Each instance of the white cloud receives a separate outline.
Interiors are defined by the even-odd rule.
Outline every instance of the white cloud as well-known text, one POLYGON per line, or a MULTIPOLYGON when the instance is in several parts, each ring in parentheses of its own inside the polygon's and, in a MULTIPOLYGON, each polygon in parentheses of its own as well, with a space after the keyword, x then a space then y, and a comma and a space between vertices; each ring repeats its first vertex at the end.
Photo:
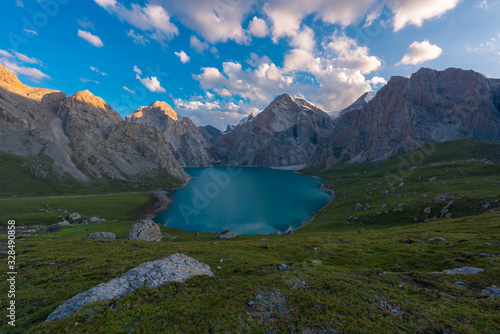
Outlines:
POLYGON ((0 56, 2 57, 11 58, 15 56, 11 54, 8 51, 0 49, 0 56))
MULTIPOLYGON (((141 5, 132 3, 129 8, 115 0, 93 0, 99 5, 107 10, 108 12, 116 14, 120 20, 125 21, 137 28, 141 30, 149 33, 149 37, 154 39, 161 43, 165 41, 170 40, 179 33, 177 26, 170 22, 170 17, 165 8, 159 5, 147 4, 143 8, 141 5)), ((137 41, 141 41, 140 37, 137 41)))
POLYGON ((165 88, 162 87, 157 77, 151 76, 153 77, 147 77, 143 78, 141 77, 142 73, 142 71, 136 66, 134 66, 134 71, 136 74, 136 79, 137 79, 151 92, 161 93, 165 93, 166 92, 165 88))
POLYGON ((20 0, 16 0, 16 5, 19 7, 24 8, 24 3, 20 0))
POLYGON ((266 23, 263 19, 257 18, 255 15, 252 20, 249 24, 248 29, 251 34, 257 37, 261 37, 262 38, 267 36, 268 32, 268 28, 266 23))
POLYGON ((454 9, 461 0, 387 0, 389 6, 394 14, 394 30, 398 31, 410 24, 411 24, 421 27, 424 21, 439 17, 448 11, 454 9))
POLYGON ((195 31, 207 41, 210 43, 225 42, 232 39, 238 43, 247 43, 248 37, 241 25, 246 16, 250 11, 256 0, 235 1, 233 0, 226 1, 216 0, 158 0, 166 8, 174 14, 187 27, 195 31))
POLYGON ((222 71, 217 68, 209 67, 202 68, 202 72, 194 77, 200 84, 202 88, 216 93, 222 99, 227 100, 243 98, 248 107, 244 110, 251 108, 262 109, 277 95, 286 92, 292 95, 305 98, 326 111, 338 111, 349 105, 366 92, 372 90, 372 86, 380 85, 385 83, 385 79, 375 76, 371 80, 367 80, 364 75, 369 74, 379 69, 383 65, 377 57, 371 56, 368 48, 357 45, 356 41, 337 31, 317 47, 312 29, 304 26, 291 37, 290 43, 294 48, 285 55, 284 63, 282 68, 273 63, 268 57, 252 53, 246 61, 252 68, 244 69, 241 64, 233 61, 223 63, 222 71))
POLYGON ((127 88, 129 87, 123 86, 122 88, 126 91, 131 94, 135 94, 135 91, 131 89, 127 88))
POLYGON ((494 3, 490 3, 486 0, 480 0, 479 2, 478 0, 475 6, 480 9, 488 10, 494 6, 498 4, 498 1, 492 2, 494 3))
POLYGON ((15 74, 17 75, 22 74, 27 76, 36 81, 39 81, 43 79, 48 79, 51 77, 46 74, 35 68, 23 66, 15 62, 8 60, 4 58, 0 58, 0 63, 11 71, 15 74))
POLYGON ((380 60, 377 57, 369 55, 369 49, 366 47, 362 47, 358 46, 355 40, 342 34, 334 34, 330 39, 329 43, 325 46, 327 50, 333 52, 333 56, 335 56, 334 62, 336 66, 358 70, 363 74, 368 74, 380 68, 382 64, 380 60))
POLYGON ((373 7, 377 4, 377 0, 355 0, 347 1, 315 0, 308 1, 298 0, 268 0, 264 6, 264 11, 272 23, 272 30, 273 40, 276 41, 281 37, 286 36, 293 36, 299 32, 303 19, 311 14, 315 14, 316 17, 330 24, 339 24, 343 26, 349 25, 359 20, 373 7))
POLYGON ((95 30, 95 28, 93 24, 89 19, 85 18, 83 19, 78 19, 77 21, 78 23, 82 28, 87 29, 95 30))
POLYGON ((185 63, 189 62, 190 58, 184 51, 179 51, 181 52, 174 52, 176 56, 178 56, 181 62, 185 64, 185 63))
POLYGON ((78 30, 78 36, 93 45, 97 47, 103 47, 104 45, 100 38, 99 37, 94 35, 89 32, 80 30, 78 30))
POLYGON ((29 34, 31 34, 37 36, 38 36, 38 33, 36 31, 29 29, 25 28, 27 29, 24 29, 25 32, 29 34))
MULTIPOLYGON (((496 42, 497 42, 495 37, 493 37, 489 39, 486 42, 479 44, 479 46, 473 48, 468 46, 466 46, 467 51, 471 52, 475 52, 482 51, 482 52, 493 51, 496 49, 496 42)), ((500 38, 500 33, 499 36, 500 38)))
POLYGON ((43 63, 39 60, 33 57, 29 57, 25 55, 15 51, 13 51, 14 55, 22 62, 23 62, 31 64, 41 64, 43 63))
POLYGON ((424 62, 438 58, 442 54, 442 49, 436 45, 432 44, 427 40, 422 41, 424 42, 419 42, 415 41, 409 46, 408 51, 403 57, 396 65, 418 65, 424 62))
MULTIPOLYGON (((251 112, 257 112, 258 110, 250 108, 244 104, 241 106, 233 102, 229 102, 209 101, 201 97, 196 97, 189 100, 179 99, 174 99, 175 110, 183 115, 188 117, 197 125, 204 125, 209 124, 221 130, 225 130, 228 124, 237 124, 240 120, 251 112)), ((209 100, 212 99, 208 93, 207 96, 209 100)))
POLYGON ((107 76, 107 74, 99 70, 97 67, 91 66, 90 69, 95 72, 103 76, 107 76))
POLYGON ((132 29, 131 29, 127 32, 127 36, 131 37, 133 40, 135 44, 138 44, 145 45, 150 42, 149 41, 146 37, 140 34, 136 34, 134 30, 132 29))
POLYGON ((15 51, 11 50, 13 52, 11 53, 5 50, 0 49, 0 63, 11 71, 16 75, 21 74, 25 75, 29 77, 35 81, 39 81, 43 79, 48 79, 51 77, 36 68, 21 65, 25 63, 33 65, 43 65, 42 61, 39 60, 33 57, 30 57, 15 51))
POLYGON ((208 43, 204 42, 203 42, 200 40, 194 35, 193 34, 190 38, 190 47, 194 49, 195 51, 199 53, 203 53, 205 50, 209 48, 209 47, 208 43))
POLYGON ((367 80, 367 83, 371 84, 374 88, 375 87, 379 85, 383 85, 387 84, 387 80, 385 78, 377 76, 376 76, 369 80, 367 80))
POLYGON ((80 78, 80 81, 84 83, 87 83, 92 82, 90 83, 100 84, 100 82, 98 81, 85 78, 80 78))

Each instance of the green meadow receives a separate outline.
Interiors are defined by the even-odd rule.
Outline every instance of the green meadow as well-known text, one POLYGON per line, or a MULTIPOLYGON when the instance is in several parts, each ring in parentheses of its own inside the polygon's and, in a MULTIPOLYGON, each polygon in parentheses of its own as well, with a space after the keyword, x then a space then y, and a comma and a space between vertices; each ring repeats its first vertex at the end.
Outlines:
MULTIPOLYGON (((38 199, 12 198, 13 190, 2 195, 10 200, 0 201, 0 223, 14 218, 18 225, 52 225, 68 213, 79 212, 84 219, 97 214, 107 222, 68 227, 54 233, 17 234, 17 257, 16 327, 8 326, 4 316, 0 326, 1 333, 370 333, 498 333, 500 326, 500 297, 481 293, 485 287, 500 286, 500 215, 493 210, 500 210, 500 143, 459 141, 427 146, 420 150, 384 161, 358 164, 343 163, 331 168, 312 168, 302 172, 326 179, 325 186, 335 190, 335 200, 317 214, 313 222, 286 236, 238 236, 232 240, 218 240, 213 233, 198 233, 162 227, 163 242, 127 241, 128 232, 135 219, 153 203, 150 194, 142 188, 133 192, 93 197, 38 199), (116 300, 89 304, 68 317, 53 323, 43 322, 54 309, 75 295, 121 275, 139 264, 168 256, 175 253, 183 253, 211 266, 214 277, 194 277, 184 283, 170 283, 158 289, 143 287, 135 293, 116 300), (485 270, 475 275, 447 275, 440 271, 461 267, 477 267, 485 270), (116 233, 117 240, 88 240, 85 235, 100 231, 116 233), (434 203, 437 195, 444 195, 445 201, 434 203)), ((44 188, 26 189, 24 197, 42 197, 44 188)), ((6 272, 7 254, 0 254, 2 271, 6 272)), ((17 164, 12 162, 10 174, 21 175, 17 164)), ((5 314, 7 298, 0 298, 0 307, 5 314)), ((121 188, 114 185, 102 192, 119 192, 121 188)), ((0 237, 0 249, 6 245, 6 234, 0 237)), ((7 281, 1 280, 0 289, 6 293, 7 281)), ((47 195, 67 193, 50 190, 47 195)), ((2 163, 2 178, 6 172, 2 163)))

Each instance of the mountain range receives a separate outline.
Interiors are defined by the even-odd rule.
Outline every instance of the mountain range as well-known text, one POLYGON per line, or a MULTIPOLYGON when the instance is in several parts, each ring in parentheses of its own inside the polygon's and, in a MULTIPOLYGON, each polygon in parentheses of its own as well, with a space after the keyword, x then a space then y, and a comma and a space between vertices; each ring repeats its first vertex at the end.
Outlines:
POLYGON ((381 159, 419 148, 428 141, 439 142, 460 139, 500 141, 500 79, 488 79, 480 73, 452 68, 442 71, 423 68, 408 77, 393 77, 377 93, 367 92, 333 119, 324 111, 305 100, 285 94, 278 96, 259 114, 246 116, 238 125, 230 126, 223 132, 209 125, 197 127, 189 118, 178 115, 168 103, 158 101, 135 111, 124 119, 102 99, 85 90, 68 97, 63 92, 26 86, 9 70, 0 65, 0 151, 20 156, 42 156, 51 160, 58 171, 83 182, 102 179, 124 180, 157 171, 182 180, 189 179, 182 166, 209 166, 215 163, 221 164, 257 166, 323 165, 327 167, 342 161, 358 162, 381 159))

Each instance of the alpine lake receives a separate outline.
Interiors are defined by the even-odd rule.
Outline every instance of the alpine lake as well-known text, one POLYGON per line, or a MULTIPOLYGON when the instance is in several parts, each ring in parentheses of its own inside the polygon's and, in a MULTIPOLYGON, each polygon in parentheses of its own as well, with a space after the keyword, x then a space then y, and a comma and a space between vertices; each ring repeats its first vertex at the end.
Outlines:
POLYGON ((292 229, 296 229, 307 223, 315 212, 329 203, 333 197, 331 191, 321 188, 323 180, 300 174, 293 171, 260 167, 217 167, 184 168, 186 172, 193 177, 185 187, 171 191, 168 195, 172 200, 167 209, 159 213, 155 220, 159 224, 170 227, 199 232, 212 232, 229 230, 236 234, 267 234, 277 231, 283 233, 292 229))

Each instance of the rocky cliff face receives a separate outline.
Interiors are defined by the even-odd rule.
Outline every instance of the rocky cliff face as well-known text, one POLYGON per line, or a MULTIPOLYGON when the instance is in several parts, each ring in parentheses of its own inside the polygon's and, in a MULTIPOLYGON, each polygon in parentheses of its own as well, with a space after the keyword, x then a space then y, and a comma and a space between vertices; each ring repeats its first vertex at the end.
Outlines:
POLYGON ((452 68, 443 71, 439 71, 423 68, 409 78, 394 77, 378 92, 374 98, 361 108, 353 108, 340 116, 335 125, 329 143, 320 147, 312 156, 309 163, 329 166, 347 157, 353 161, 363 161, 369 159, 382 159, 399 153, 416 149, 427 141, 440 142, 461 139, 484 140, 500 140, 500 81, 487 78, 483 75, 475 72, 452 68))
POLYGON ((118 114, 100 98, 93 95, 88 91, 79 92, 68 98, 63 92, 29 87, 23 84, 8 70, 0 65, 0 151, 9 152, 17 155, 32 156, 42 155, 51 158, 58 169, 71 175, 81 181, 87 181, 93 178, 104 178, 123 179, 145 173, 152 169, 162 168, 170 174, 183 179, 188 177, 177 163, 167 142, 158 129, 125 122, 118 114))
POLYGON ((210 125, 205 125, 207 126, 198 126, 198 130, 200 131, 208 145, 210 146, 222 135, 222 131, 210 125))
POLYGON ((166 102, 156 102, 147 107, 141 108, 125 118, 127 122, 143 124, 156 127, 160 129, 167 141, 171 144, 175 157, 181 166, 206 166, 210 165, 210 160, 206 148, 210 145, 200 131, 188 117, 183 117, 179 115, 166 102))
POLYGON ((253 119, 238 126, 229 133, 223 135, 215 142, 210 151, 214 158, 222 162, 238 165, 267 166, 284 166, 305 164, 311 154, 322 141, 329 137, 333 126, 333 121, 326 113, 304 100, 291 97, 287 93, 279 96, 265 109, 253 119))

